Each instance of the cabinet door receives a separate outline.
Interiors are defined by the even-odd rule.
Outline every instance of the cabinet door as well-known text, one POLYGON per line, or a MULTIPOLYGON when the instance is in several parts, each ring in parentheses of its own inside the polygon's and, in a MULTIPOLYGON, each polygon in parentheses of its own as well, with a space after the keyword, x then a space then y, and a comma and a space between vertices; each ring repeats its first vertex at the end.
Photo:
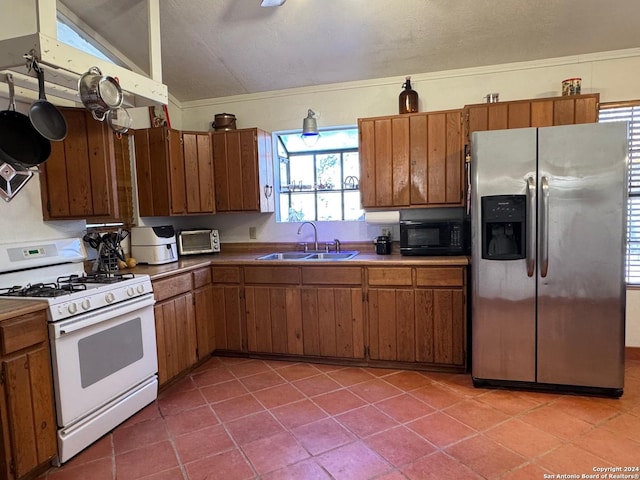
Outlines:
POLYGON ((60 108, 68 124, 68 134, 64 141, 52 143, 52 151, 48 160, 40 166, 40 174, 43 215, 45 220, 102 218, 107 219, 117 219, 119 214, 113 136, 105 122, 97 122, 86 109, 60 108))
POLYGON ((226 285, 214 284, 212 288, 214 315, 214 324, 216 343, 216 349, 220 350, 240 352, 244 350, 242 328, 242 291, 239 285, 226 285))
POLYGON ((359 133, 360 184, 362 203, 363 208, 378 207, 409 206, 410 199, 409 134, 409 116, 394 116, 369 119, 358 119, 359 133))
POLYGON ((411 206, 432 205, 461 205, 463 200, 464 184, 462 150, 463 152, 462 131, 462 109, 453 111, 439 112, 410 116, 410 175, 411 179, 410 202, 411 206))
POLYGON ((158 359, 158 373, 160 385, 162 385, 196 363, 197 357, 197 341, 193 305, 193 296, 190 292, 166 301, 156 304, 154 308, 158 359))
POLYGON ((215 336, 214 317, 215 316, 213 298, 213 287, 210 285, 198 289, 194 291, 195 306, 195 316, 198 351, 198 359, 206 358, 215 350, 216 346, 215 336))
POLYGON ((186 204, 185 169, 182 147, 181 135, 179 131, 165 128, 151 128, 134 131, 137 187, 139 210, 140 216, 165 216, 183 214, 187 213, 186 204))
POLYGON ((186 205, 187 213, 215 213, 214 202, 214 191, 213 164, 211 148, 211 141, 209 133, 182 132, 183 149, 185 173, 186 195, 186 205))
POLYGON ((298 355, 303 355, 300 287, 286 286, 246 286, 245 291, 245 309, 247 325, 247 342, 248 350, 252 352, 289 354, 298 355))
POLYGON ((415 344, 416 340, 415 326, 416 316, 414 297, 414 290, 406 288, 371 288, 368 293, 369 341, 369 355, 372 360, 400 361, 415 362, 416 358, 415 344))
POLYGON ((256 129, 242 129, 238 130, 212 133, 212 138, 215 190, 215 207, 217 212, 230 211, 274 211, 272 175, 272 161, 270 135, 266 132, 256 129), (259 177, 262 171, 264 177, 259 177))
POLYGON ((2 373, 4 380, 4 390, 7 416, 2 420, 8 422, 10 445, 4 445, 12 451, 13 475, 17 478, 22 477, 37 466, 45 463, 55 456, 57 452, 55 413, 54 415, 50 356, 46 344, 22 354, 6 358, 2 362, 2 373))
POLYGON ((343 287, 333 288, 308 286, 302 288, 302 323, 304 355, 351 358, 364 358, 364 331, 363 300, 362 288, 353 288, 343 287))

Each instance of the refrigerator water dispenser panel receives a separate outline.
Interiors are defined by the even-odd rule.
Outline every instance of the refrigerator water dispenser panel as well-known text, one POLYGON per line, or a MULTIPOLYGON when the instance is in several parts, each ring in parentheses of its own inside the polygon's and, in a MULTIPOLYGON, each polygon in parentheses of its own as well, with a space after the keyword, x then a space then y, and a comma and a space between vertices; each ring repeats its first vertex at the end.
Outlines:
POLYGON ((526 255, 526 195, 493 195, 481 197, 482 219, 482 258, 492 260, 507 260, 524 259, 526 255))

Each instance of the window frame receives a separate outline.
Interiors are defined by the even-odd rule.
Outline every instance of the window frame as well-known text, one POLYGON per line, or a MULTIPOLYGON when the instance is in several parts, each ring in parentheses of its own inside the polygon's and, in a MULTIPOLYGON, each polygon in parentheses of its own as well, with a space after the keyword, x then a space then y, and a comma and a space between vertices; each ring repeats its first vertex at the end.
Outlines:
POLYGON ((628 133, 629 147, 628 182, 627 225, 625 247, 625 281, 628 286, 640 287, 640 100, 630 100, 632 101, 600 103, 599 109, 598 122, 606 122, 617 121, 613 119, 602 119, 602 111, 617 109, 631 109, 627 115, 621 114, 618 121, 629 121, 629 128, 628 133))
MULTIPOLYGON (((360 202, 361 217, 357 219, 345 219, 345 192, 359 192, 359 181, 356 188, 345 188, 344 175, 344 154, 357 154, 359 160, 359 146, 338 148, 318 149, 310 146, 309 150, 289 152, 280 136, 287 135, 301 134, 300 130, 273 132, 275 158, 274 171, 276 218, 276 223, 295 223, 301 221, 331 221, 354 222, 362 221, 364 213, 360 202), (313 157, 313 168, 314 188, 301 192, 289 190, 281 184, 281 165, 283 161, 287 163, 286 169, 290 169, 290 161, 296 157, 313 157), (317 171, 317 156, 339 154, 341 182, 330 189, 314 187, 318 184, 317 171), (313 218, 290 220, 288 212, 282 212, 281 206, 282 202, 281 196, 286 195, 289 199, 288 204, 291 205, 292 196, 301 193, 314 196, 314 213, 313 218), (318 197, 324 193, 339 192, 341 207, 341 218, 334 220, 318 220, 318 197), (285 152, 285 158, 280 153, 281 151, 285 152)), ((344 127, 321 130, 320 135, 324 131, 351 130, 357 127, 344 126, 344 127)), ((290 173, 288 174, 291 182, 290 173)))

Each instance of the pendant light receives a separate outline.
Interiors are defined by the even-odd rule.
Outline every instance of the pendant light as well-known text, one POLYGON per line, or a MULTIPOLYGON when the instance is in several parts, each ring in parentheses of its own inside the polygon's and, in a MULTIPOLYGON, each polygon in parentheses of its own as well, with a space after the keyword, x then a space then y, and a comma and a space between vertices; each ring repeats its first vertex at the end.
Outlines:
POLYGON ((316 114, 309 108, 307 117, 303 119, 303 123, 302 136, 303 142, 308 146, 312 146, 316 144, 319 137, 319 133, 317 125, 316 114))

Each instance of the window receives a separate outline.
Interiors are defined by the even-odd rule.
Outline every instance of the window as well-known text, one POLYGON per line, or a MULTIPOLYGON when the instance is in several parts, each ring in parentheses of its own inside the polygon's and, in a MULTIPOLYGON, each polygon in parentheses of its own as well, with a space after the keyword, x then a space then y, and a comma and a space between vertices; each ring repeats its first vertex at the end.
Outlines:
POLYGON ((313 146, 307 146, 300 137, 300 132, 277 134, 278 181, 278 221, 283 222, 318 221, 351 221, 360 220, 364 213, 360 206, 359 175, 358 132, 356 128, 322 131, 317 143, 313 146))
POLYGON ((601 105, 599 115, 599 122, 624 121, 629 122, 629 196, 627 214, 626 280, 628 284, 640 285, 640 100, 622 104, 601 105))
POLYGON ((98 46, 98 44, 86 34, 82 34, 80 30, 68 20, 64 16, 58 15, 57 28, 57 36, 59 41, 106 61, 111 63, 115 63, 114 60, 105 55, 102 50, 104 47, 98 46))

